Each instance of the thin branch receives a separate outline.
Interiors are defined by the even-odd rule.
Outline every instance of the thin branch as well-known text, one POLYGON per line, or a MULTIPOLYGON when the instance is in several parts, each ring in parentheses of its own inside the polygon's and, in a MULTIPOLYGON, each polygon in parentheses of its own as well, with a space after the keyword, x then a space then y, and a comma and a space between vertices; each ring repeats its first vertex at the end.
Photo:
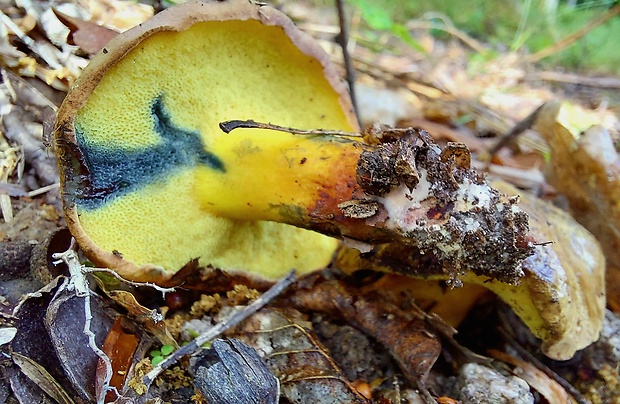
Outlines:
POLYGON ((359 128, 362 129, 362 124, 359 113, 355 88, 355 71, 353 66, 351 57, 348 50, 349 31, 344 8, 343 0, 336 0, 339 19, 340 33, 337 35, 336 40, 342 48, 344 62, 346 73, 346 79, 349 87, 349 91, 354 111, 359 128))
POLYGON ((326 130, 320 129, 304 130, 281 126, 268 123, 263 123, 252 120, 232 120, 221 122, 219 125, 221 130, 228 134, 232 131, 239 128, 260 129, 264 129, 278 131, 298 135, 313 135, 334 136, 357 137, 361 137, 360 133, 353 133, 335 130, 326 130))
POLYGON ((144 376, 143 381, 146 386, 147 390, 158 375, 178 361, 183 356, 192 354, 202 349, 202 345, 212 340, 222 333, 238 324, 262 308, 296 281, 295 271, 291 271, 288 275, 284 277, 252 303, 235 313, 227 320, 218 324, 199 336, 188 344, 176 351, 155 367, 150 372, 144 376))
POLYGON ((526 130, 532 127, 536 121, 540 112, 547 103, 543 103, 525 118, 519 122, 514 126, 503 136, 499 140, 488 152, 491 157, 495 155, 498 151, 505 147, 513 141, 522 133, 526 130))
POLYGON ((591 77, 574 74, 551 71, 539 71, 525 77, 525 81, 532 81, 537 80, 557 82, 563 83, 578 84, 584 86, 620 90, 620 79, 613 77, 591 77))

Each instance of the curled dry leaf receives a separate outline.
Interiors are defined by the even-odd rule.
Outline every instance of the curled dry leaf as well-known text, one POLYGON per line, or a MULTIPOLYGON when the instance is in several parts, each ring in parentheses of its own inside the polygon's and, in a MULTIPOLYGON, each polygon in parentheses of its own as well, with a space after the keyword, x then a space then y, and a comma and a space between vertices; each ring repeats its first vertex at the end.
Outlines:
MULTIPOLYGON (((121 325, 122 316, 117 317, 104 342, 101 350, 107 355, 110 360, 113 371, 109 386, 114 387, 119 392, 123 391, 123 387, 130 367, 134 358, 134 354, 138 346, 139 340, 137 336, 131 333, 124 331, 121 325)), ((104 362, 99 359, 96 370, 95 387, 96 397, 101 397, 105 381, 106 374, 106 370, 104 362)), ((105 398, 106 402, 113 402, 116 398, 113 392, 108 392, 105 398)))
POLYGON ((550 181, 569 200, 572 213, 579 222, 596 236, 604 251, 607 261, 606 281, 609 307, 620 312, 620 202, 620 157, 607 130, 600 126, 594 126, 577 136, 573 135, 559 120, 558 115, 562 107, 558 102, 548 106, 541 114, 536 124, 536 128, 547 141, 551 150, 550 181))
MULTIPOLYGON (((60 385, 68 397, 80 397, 78 390, 64 371, 61 361, 56 353, 55 345, 58 341, 51 337, 46 324, 47 310, 55 295, 58 286, 67 280, 59 277, 35 293, 26 296, 17 309, 15 314, 18 320, 16 324, 17 332, 14 339, 10 342, 12 352, 29 358, 29 362, 34 363, 49 374, 49 378, 37 370, 35 374, 41 374, 46 381, 34 378, 34 383, 26 381, 20 372, 11 372, 9 376, 14 393, 24 402, 45 402, 46 398, 39 398, 43 396, 40 389, 46 383, 51 383, 50 387, 56 390, 55 386, 60 385)), ((84 344, 82 353, 89 347, 84 344)), ((76 337, 83 337, 81 330, 76 337)), ((74 315, 74 321, 78 320, 79 316, 74 315)), ((85 355, 80 359, 85 363, 89 360, 84 361, 85 355)), ((56 398, 55 394, 49 394, 56 398)))
POLYGON ((166 327, 162 317, 157 310, 148 308, 143 306, 139 303, 134 295, 130 292, 122 290, 109 290, 97 277, 97 283, 108 296, 118 304, 127 310, 129 316, 142 326, 146 330, 153 335, 163 344, 173 345, 178 349, 178 345, 166 327))
MULTIPOLYGON (((483 276, 478 276, 471 272, 462 277, 463 281, 475 283, 490 289, 508 304, 542 342, 542 350, 549 357, 560 360, 569 359, 579 350, 596 340, 602 325, 605 303, 604 275, 605 267, 603 253, 594 237, 566 213, 535 197, 519 191, 506 183, 495 181, 494 187, 509 195, 521 194, 519 207, 530 216, 530 241, 537 244, 534 254, 523 261, 524 277, 519 285, 511 285, 483 276)), ((417 268, 424 268, 431 278, 437 278, 436 274, 441 272, 440 263, 428 254, 417 254, 397 244, 383 244, 370 253, 364 254, 348 249, 341 250, 337 262, 338 266, 347 272, 363 269, 373 269, 388 272, 415 273, 417 268)))
POLYGON ((85 52, 89 54, 94 54, 98 52, 113 38, 118 34, 118 32, 96 24, 95 23, 66 15, 57 10, 53 10, 55 14, 61 22, 69 28, 69 35, 66 41, 70 44, 79 46, 85 52))
POLYGON ((418 311, 406 312, 387 302, 377 293, 373 291, 367 292, 347 285, 337 280, 325 281, 319 277, 306 279, 304 285, 298 289, 289 297, 291 305, 303 310, 310 310, 325 313, 333 317, 342 319, 371 336, 385 347, 400 366, 405 376, 416 386, 423 387, 425 381, 431 368, 441 352, 441 345, 433 330, 418 311))
MULTIPOLYGON (((85 400, 94 400, 96 395, 95 388, 95 376, 99 358, 89 343, 88 337, 84 331, 87 314, 85 310, 85 298, 76 296, 74 290, 68 291, 64 290, 57 294, 50 304, 46 312, 45 324, 52 341, 53 349, 57 355, 66 376, 71 382, 81 398, 85 400)), ((90 300, 91 310, 90 327, 96 346, 102 345, 114 321, 113 317, 118 315, 104 300, 97 295, 93 295, 90 300)))
POLYGON ((57 402, 63 404, 73 404, 75 403, 67 392, 63 388, 42 365, 30 358, 15 352, 11 356, 13 361, 20 369, 24 375, 25 375, 41 389, 57 402))
POLYGON ((291 309, 280 311, 264 309, 251 317, 234 330, 235 336, 257 350, 269 366, 272 372, 280 381, 282 395, 292 402, 305 402, 326 403, 330 402, 369 403, 369 401, 353 387, 330 357, 328 352, 312 332, 310 323, 304 320, 299 312, 291 309))

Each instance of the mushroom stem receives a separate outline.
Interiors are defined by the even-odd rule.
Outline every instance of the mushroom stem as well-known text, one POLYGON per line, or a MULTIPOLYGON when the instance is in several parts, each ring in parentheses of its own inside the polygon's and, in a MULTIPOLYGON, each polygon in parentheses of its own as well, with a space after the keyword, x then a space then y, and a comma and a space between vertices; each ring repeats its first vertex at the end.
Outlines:
POLYGON ((218 216, 246 220, 264 220, 275 221, 318 230, 332 234, 340 235, 345 227, 342 222, 348 220, 338 205, 352 199, 358 187, 356 179, 356 168, 361 154, 368 146, 350 138, 318 135, 302 136, 270 130, 250 129, 241 129, 228 136, 222 136, 210 149, 222 160, 225 170, 217 173, 205 166, 196 171, 196 194, 204 209, 218 216))
POLYGON ((453 144, 442 151, 426 132, 412 129, 395 129, 381 128, 364 134, 365 143, 347 137, 322 135, 310 136, 305 131, 291 130, 283 134, 280 127, 251 122, 240 125, 234 121, 233 128, 246 127, 233 135, 220 137, 209 148, 221 160, 223 169, 216 171, 205 166, 196 171, 196 197, 204 210, 218 216, 235 219, 276 221, 355 241, 357 246, 368 250, 373 247, 363 244, 394 243, 401 246, 403 254, 428 253, 436 258, 440 274, 448 271, 455 282, 466 269, 515 285, 523 275, 520 262, 532 253, 532 247, 527 238, 527 216, 516 207, 517 198, 508 198, 492 188, 469 167, 469 152, 464 145, 453 144), (277 130, 261 130, 269 126, 277 130))

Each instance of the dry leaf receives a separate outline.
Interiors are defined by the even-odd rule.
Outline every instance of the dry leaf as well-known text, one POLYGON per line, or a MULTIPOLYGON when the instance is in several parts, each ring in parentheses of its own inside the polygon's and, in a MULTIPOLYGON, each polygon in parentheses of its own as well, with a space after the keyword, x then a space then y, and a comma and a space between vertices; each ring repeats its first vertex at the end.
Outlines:
POLYGON ((102 290, 113 300, 127 310, 130 316, 158 339, 163 344, 173 345, 178 349, 178 345, 166 327, 162 316, 155 310, 149 309, 143 306, 138 302, 133 294, 129 292, 121 290, 109 290, 98 278, 97 281, 102 290))
POLYGON ((389 351, 401 368, 404 374, 414 385, 423 386, 430 370, 441 352, 441 345, 432 329, 418 311, 406 312, 388 302, 376 292, 365 292, 361 289, 357 289, 337 280, 325 281, 317 276, 307 278, 308 285, 304 284, 290 298, 291 305, 301 310, 318 311, 343 320, 376 339, 380 343, 389 351))
POLYGON ((98 52, 113 38, 118 34, 118 32, 96 24, 95 23, 66 15, 55 9, 54 11, 59 20, 69 28, 70 32, 67 41, 70 44, 79 46, 85 52, 92 55, 98 52))
POLYGON ((54 378, 47 371, 43 366, 28 357, 15 352, 13 352, 11 356, 15 364, 18 365, 22 372, 32 380, 32 381, 60 404, 74 404, 74 402, 70 396, 54 378))
MULTIPOLYGON (((139 340, 135 335, 124 331, 121 326, 121 317, 119 316, 114 323, 104 342, 102 349, 111 361, 113 373, 109 385, 117 389, 119 392, 123 390, 123 386, 135 353, 139 340)), ((99 359, 97 367, 95 382, 96 386, 96 396, 100 398, 106 371, 105 364, 99 359)), ((108 392, 106 398, 106 402, 115 400, 113 392, 108 392)))
MULTIPOLYGON (((62 290, 50 303, 46 313, 45 324, 52 342, 53 350, 57 355, 65 375, 69 379, 81 398, 85 400, 95 400, 95 375, 99 358, 89 343, 89 339, 84 330, 86 319, 85 298, 75 296, 75 291, 62 290)), ((90 299, 91 316, 90 329, 94 336, 95 345, 101 346, 114 321, 114 317, 119 314, 97 295, 92 295, 90 299)))
POLYGON ((530 386, 541 394, 549 403, 560 404, 569 404, 569 396, 562 386, 542 371, 529 362, 524 361, 518 358, 503 352, 495 350, 489 350, 489 354, 493 357, 514 366, 512 373, 516 376, 526 381, 530 386))

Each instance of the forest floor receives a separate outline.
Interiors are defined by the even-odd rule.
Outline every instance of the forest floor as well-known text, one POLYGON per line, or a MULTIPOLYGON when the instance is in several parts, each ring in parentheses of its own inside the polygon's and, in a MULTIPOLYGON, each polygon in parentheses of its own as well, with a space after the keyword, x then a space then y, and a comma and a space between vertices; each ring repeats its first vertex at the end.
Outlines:
MULTIPOLYGON (((322 273, 305 277, 293 290, 225 334, 254 347, 268 345, 287 360, 269 362, 270 370, 280 378, 281 402, 544 403, 620 403, 620 320, 616 314, 620 308, 620 214, 620 157, 620 78, 554 69, 542 70, 523 49, 520 53, 499 52, 451 26, 448 39, 437 39, 423 20, 412 20, 407 26, 417 46, 411 46, 388 33, 366 29, 358 11, 350 10, 349 51, 353 64, 358 112, 363 128, 379 124, 426 129, 438 144, 464 143, 471 153, 471 164, 492 179, 515 185, 525 197, 547 202, 572 214, 577 221, 538 216, 547 226, 588 245, 582 256, 602 249, 607 260, 607 310, 600 312, 598 341, 564 361, 549 359, 539 341, 505 303, 482 287, 467 285, 452 290, 444 281, 403 280, 400 276, 369 273, 342 274, 336 263, 322 273), (583 159, 555 146, 557 130, 570 133, 583 159), (556 116, 529 116, 542 105, 555 105, 556 116), (358 303, 356 315, 346 314, 340 300, 358 303), (578 141, 584 132, 594 134, 589 148, 578 141), (599 239, 582 236, 583 225, 599 239), (305 293, 304 284, 316 286, 313 293, 305 293), (520 125, 522 130, 509 136, 511 129, 520 125), (545 124, 553 125, 552 134, 546 133, 545 124)), ((52 129, 56 111, 83 68, 112 36, 143 22, 163 8, 162 3, 147 4, 117 0, 77 0, 59 4, 38 0, 0 0, 0 325, 0 403, 29 402, 94 402, 103 399, 102 386, 113 385, 137 403, 145 387, 139 379, 175 349, 212 325, 227 321, 232 310, 255 302, 260 293, 236 280, 204 281, 192 291, 177 291, 164 295, 145 286, 114 286, 108 274, 91 297, 93 342, 84 335, 85 307, 67 285, 67 268, 53 264, 52 254, 67 251, 70 240, 63 214, 52 129), (93 352, 96 344, 110 357, 114 377, 106 382, 106 364, 93 352), (153 315, 154 308, 165 317, 165 328, 153 315)), ((340 31, 337 9, 300 2, 280 2, 278 7, 319 42, 345 77, 342 50, 335 39, 340 31)), ((183 359, 167 370, 152 384, 147 397, 158 397, 167 402, 208 402, 199 391, 214 380, 197 371, 199 359, 183 359)), ((273 395, 277 389, 268 382, 239 381, 238 389, 273 395)), ((217 346, 221 361, 231 352, 244 356, 246 369, 255 357, 231 343, 217 346)), ((583 296, 602 294, 578 274, 566 288, 582 289, 583 296)), ((563 268, 570 268, 573 255, 557 253, 563 268)), ((563 316, 587 316, 572 307, 563 316)))

